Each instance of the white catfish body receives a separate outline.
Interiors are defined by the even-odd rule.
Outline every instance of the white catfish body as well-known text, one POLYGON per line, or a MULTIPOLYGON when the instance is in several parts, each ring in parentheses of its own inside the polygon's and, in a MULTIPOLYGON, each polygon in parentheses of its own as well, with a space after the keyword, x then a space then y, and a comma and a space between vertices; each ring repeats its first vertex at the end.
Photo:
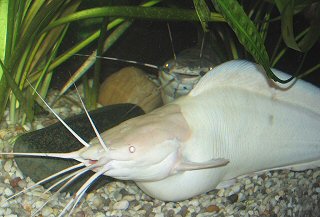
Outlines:
MULTIPOLYGON (((191 133, 190 138, 180 144, 181 154, 185 159, 191 162, 205 162, 211 159, 223 158, 229 160, 229 164, 222 167, 187 171, 178 173, 157 181, 137 182, 138 186, 149 195, 162 200, 175 201, 186 199, 213 189, 221 182, 238 176, 268 169, 289 168, 294 165, 293 169, 305 169, 320 166, 320 90, 306 82, 299 80, 293 84, 280 87, 267 79, 264 70, 258 65, 245 61, 230 61, 217 67, 206 74, 188 96, 184 97, 172 103, 179 106, 182 114, 190 128, 191 133)), ((288 78, 286 74, 273 70, 280 78, 288 78)))
MULTIPOLYGON (((187 199, 213 189, 229 180, 239 176, 261 171, 285 168, 297 170, 320 167, 320 89, 299 79, 293 83, 279 86, 267 79, 264 70, 258 65, 245 61, 230 61, 216 67, 201 78, 195 87, 189 94, 145 115, 128 120, 115 127, 104 132, 100 135, 86 109, 85 110, 97 137, 87 143, 60 118, 52 108, 39 96, 47 106, 60 121, 85 147, 70 153, 13 153, 18 155, 65 158, 71 158, 77 160, 81 163, 61 171, 14 195, 10 196, 8 200, 48 180, 75 169, 80 169, 66 177, 70 179, 61 187, 59 191, 86 172, 93 169, 96 173, 89 178, 74 195, 59 216, 61 216, 71 209, 71 213, 76 205, 90 186, 99 176, 104 175, 123 180, 133 180, 146 193, 155 198, 166 201, 177 201, 187 199)), ((273 69, 276 75, 283 79, 289 78, 286 74, 273 69)), ((56 186, 60 181, 49 188, 56 186)), ((12 153, 0 153, 8 155, 12 153)))
MULTIPOLYGON (((222 183, 238 176, 266 170, 285 168, 301 170, 320 166, 320 89, 306 82, 299 80, 292 84, 278 86, 266 78, 264 70, 258 65, 245 61, 230 61, 214 68, 205 75, 188 95, 149 113, 126 121, 113 128, 106 131, 99 135, 88 144, 82 141, 86 147, 71 153, 44 154, 40 156, 47 156, 76 159, 86 166, 86 170, 93 170, 97 172, 78 190, 76 199, 80 197, 95 178, 101 175, 111 176, 118 179, 135 181, 142 190, 151 196, 166 201, 179 201, 212 190, 222 183)), ((288 78, 286 74, 273 70, 282 79, 288 78)))

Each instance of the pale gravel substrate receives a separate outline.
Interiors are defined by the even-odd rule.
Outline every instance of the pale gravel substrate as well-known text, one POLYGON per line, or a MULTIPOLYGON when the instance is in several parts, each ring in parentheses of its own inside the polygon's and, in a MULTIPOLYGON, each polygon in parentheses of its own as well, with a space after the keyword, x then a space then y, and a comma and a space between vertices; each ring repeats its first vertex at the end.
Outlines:
MULTIPOLYGON (((214 190, 206 194, 201 195, 192 199, 176 203, 170 202, 166 203, 149 197, 139 190, 133 182, 127 182, 119 181, 113 182, 91 193, 87 194, 75 210, 73 216, 79 217, 90 216, 102 217, 103 216, 129 216, 204 216, 320 216, 320 169, 315 169, 302 172, 280 171, 272 172, 268 172, 258 176, 256 175, 239 179, 234 186, 220 190, 214 190)), ((24 178, 20 171, 16 169, 15 163, 10 160, 1 160, 0 167, 0 195, 2 205, 0 209, 0 216, 14 217, 15 216, 28 216, 38 208, 53 194, 49 193, 43 194, 44 189, 40 187, 17 197, 8 202, 2 203, 6 198, 16 192, 20 191, 23 187, 32 185, 32 181, 28 178, 24 178)), ((57 216, 72 197, 63 193, 49 201, 47 206, 41 210, 37 216, 57 216)), ((17 134, 21 134, 24 130, 20 127, 9 127, 6 122, 2 122, 0 130, 0 146, 5 151, 11 150, 12 141, 17 134)), ((69 100, 62 99, 56 104, 55 108, 60 112, 62 117, 71 116, 80 111, 79 107, 72 105, 69 100)), ((39 117, 33 124, 33 126, 25 126, 25 128, 40 128, 47 125, 52 122, 53 116, 48 117, 39 117)), ((74 95, 69 94, 68 97, 76 99, 74 95)))

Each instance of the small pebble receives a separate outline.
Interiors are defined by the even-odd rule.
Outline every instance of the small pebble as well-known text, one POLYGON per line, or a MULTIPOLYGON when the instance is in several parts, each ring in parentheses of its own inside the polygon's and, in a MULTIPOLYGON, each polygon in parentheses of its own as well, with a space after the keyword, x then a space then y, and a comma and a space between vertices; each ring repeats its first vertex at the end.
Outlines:
POLYGON ((90 201, 94 198, 95 194, 91 192, 92 193, 87 194, 86 199, 86 200, 90 201))
POLYGON ((113 209, 118 210, 126 210, 129 206, 129 202, 125 200, 122 200, 117 202, 113 205, 113 209))
POLYGON ((187 216, 188 210, 187 206, 182 206, 180 212, 181 216, 183 217, 187 216))
POLYGON ((206 208, 206 212, 219 212, 220 208, 218 206, 214 205, 211 205, 206 208))
POLYGON ((235 203, 238 199, 238 195, 237 194, 233 194, 229 196, 228 195, 227 200, 231 201, 229 202, 231 203, 235 203))
POLYGON ((232 187, 233 194, 234 193, 238 193, 240 190, 240 185, 236 184, 232 187))
POLYGON ((320 170, 317 170, 317 172, 316 170, 312 176, 313 179, 315 179, 320 176, 320 170))
POLYGON ((130 202, 134 200, 135 200, 135 196, 133 195, 128 194, 130 195, 125 195, 123 198, 123 200, 126 200, 130 202))
POLYGON ((234 213, 235 211, 234 210, 234 206, 227 206, 226 208, 226 212, 230 215, 234 213))
POLYGON ((199 205, 199 201, 197 200, 193 200, 195 199, 191 200, 189 204, 196 207, 197 206, 199 205))
POLYGON ((15 188, 20 185, 17 184, 21 181, 21 178, 19 177, 17 177, 11 180, 10 181, 10 185, 14 188, 15 188))
POLYGON ((41 214, 45 217, 51 215, 53 213, 53 209, 51 207, 47 206, 46 206, 42 209, 41 214))
POLYGON ((96 212, 95 217, 105 217, 105 214, 100 212, 98 213, 97 214, 96 212))
POLYGON ((23 128, 27 131, 29 132, 29 130, 30 132, 32 127, 30 123, 27 123, 23 125, 23 128))
POLYGON ((6 163, 4 165, 4 169, 6 172, 10 172, 12 167, 12 160, 10 160, 6 161, 6 163))
POLYGON ((38 209, 42 207, 44 203, 43 201, 37 201, 33 204, 36 209, 38 209))
POLYGON ((86 217, 85 212, 83 211, 79 211, 75 213, 75 217, 86 217))
POLYGON ((279 213, 280 209, 278 206, 275 206, 274 209, 274 213, 277 214, 279 213))
POLYGON ((13 195, 13 191, 11 189, 7 188, 4 190, 4 194, 8 197, 13 195))
POLYGON ((93 199, 92 203, 94 207, 98 209, 102 208, 104 204, 103 203, 103 198, 99 196, 97 196, 93 199))

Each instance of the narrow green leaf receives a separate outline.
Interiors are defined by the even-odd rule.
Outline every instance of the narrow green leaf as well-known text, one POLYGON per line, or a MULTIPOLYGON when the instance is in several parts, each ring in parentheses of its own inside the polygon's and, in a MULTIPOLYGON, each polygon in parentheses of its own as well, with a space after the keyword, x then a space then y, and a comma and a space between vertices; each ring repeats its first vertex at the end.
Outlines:
MULTIPOLYGON (((11 53, 10 52, 10 49, 8 52, 8 45, 7 47, 8 41, 8 31, 9 25, 8 27, 9 19, 8 15, 9 13, 10 5, 9 0, 0 0, 0 27, 1 25, 0 32, 0 61, 6 62, 7 56, 7 52, 11 53)), ((8 88, 7 81, 4 76, 4 73, 2 67, 0 67, 0 120, 2 119, 6 106, 8 98, 8 88)), ((9 40, 11 40, 10 37, 9 40)), ((11 3, 12 5, 12 0, 11 3)))
POLYGON ((193 0, 194 5, 201 24, 204 32, 208 32, 208 25, 207 23, 210 19, 210 11, 205 1, 201 0, 193 0))
MULTIPOLYGON (((280 12, 281 14, 281 27, 282 35, 283 39, 287 46, 298 51, 302 51, 301 50, 298 45, 294 38, 293 22, 294 8, 294 1, 290 0, 284 0, 286 1, 281 1, 282 4, 285 4, 277 7, 280 8, 282 8, 280 12)), ((277 5, 279 5, 279 1, 280 0, 276 1, 277 5)))
POLYGON ((25 19, 23 21, 23 25, 22 23, 23 30, 22 34, 26 34, 25 33, 34 19, 36 15, 39 11, 42 6, 46 3, 46 0, 36 0, 38 1, 33 1, 31 5, 30 4, 30 9, 26 9, 25 19))
POLYGON ((39 31, 49 24, 52 20, 52 19, 56 14, 56 13, 60 7, 64 2, 63 0, 53 0, 46 4, 44 8, 38 12, 33 20, 33 21, 27 31, 22 36, 20 39, 18 44, 13 53, 13 55, 9 63, 9 68, 17 63, 17 62, 24 50, 28 43, 29 43, 34 40, 35 36, 39 34, 39 31))
POLYGON ((299 78, 299 79, 304 77, 314 72, 315 71, 320 69, 320 63, 317 64, 309 69, 307 70, 303 73, 296 77, 298 78, 299 78))
MULTIPOLYGON (((274 54, 273 54, 271 66, 274 67, 277 63, 284 55, 288 49, 288 47, 283 48, 280 52, 279 50, 280 44, 282 40, 281 41, 281 36, 278 41, 274 50, 274 54)), ((306 34, 306 33, 310 31, 308 30, 311 28, 308 28, 306 29, 300 33, 298 35, 295 39, 296 41, 300 41, 306 34)))
MULTIPOLYGON (((90 9, 83 10, 75 13, 71 15, 61 18, 50 24, 44 31, 47 31, 57 26, 67 23, 83 19, 108 16, 109 17, 118 17, 140 19, 166 20, 191 21, 198 21, 197 13, 193 10, 172 8, 154 7, 129 6, 111 6, 109 7, 105 7, 90 9)), ((209 21, 224 22, 223 18, 220 14, 214 13, 210 13, 209 21)))
POLYGON ((282 35, 283 39, 287 46, 295 50, 302 52, 307 52, 318 40, 320 36, 320 5, 319 1, 311 0, 307 1, 295 0, 275 0, 276 5, 281 15, 281 27, 282 35), (295 40, 293 20, 294 19, 294 15, 308 7, 312 7, 314 12, 314 16, 312 18, 310 27, 309 31, 305 36, 299 43, 295 40))
POLYGON ((313 16, 310 24, 310 28, 308 32, 305 36, 298 44, 302 51, 305 52, 309 51, 318 40, 319 40, 320 36, 320 2, 316 3, 318 4, 313 4, 314 16, 313 16))
MULTIPOLYGON (((8 0, 0 0, 0 27, 1 25, 0 32, 0 60, 4 60, 5 58, 6 45, 7 37, 8 11, 9 3, 8 5, 8 0)), ((0 69, 0 79, 1 81, 2 73, 2 69, 0 69)))
MULTIPOLYGON (((99 81, 100 77, 101 67, 102 62, 101 59, 96 59, 94 70, 94 75, 92 87, 93 92, 92 95, 92 104, 91 109, 96 108, 98 99, 99 87, 100 89, 99 81)), ((107 36, 107 23, 109 22, 109 18, 105 16, 101 24, 100 31, 100 35, 98 40, 97 51, 97 56, 102 56, 103 52, 104 52, 103 47, 104 49, 104 42, 107 36)))
POLYGON ((14 32, 16 8, 17 1, 9 1, 9 7, 6 9, 8 10, 7 13, 8 18, 7 21, 7 27, 5 30, 4 34, 6 34, 6 38, 5 53, 4 64, 7 64, 9 59, 11 58, 13 48, 14 32))
MULTIPOLYGON (((43 70, 42 71, 40 78, 38 79, 34 89, 37 90, 40 85, 42 84, 41 89, 42 90, 38 91, 41 96, 43 97, 46 95, 49 85, 50 81, 48 82, 43 82, 43 79, 44 77, 47 73, 50 65, 56 56, 59 48, 63 40, 68 28, 68 24, 63 30, 59 36, 58 39, 52 49, 52 51, 48 60, 43 70)), ((36 94, 35 93, 35 91, 33 91, 32 95, 36 94)))
POLYGON ((293 77, 287 80, 283 80, 279 78, 271 71, 269 57, 260 34, 257 30, 256 26, 253 23, 248 17, 239 3, 235 0, 213 0, 215 7, 223 16, 229 25, 233 30, 237 36, 237 37, 240 42, 259 64, 263 66, 269 78, 273 79, 275 81, 282 83, 286 83, 293 79, 293 77))
POLYGON ((11 89, 15 95, 18 100, 20 104, 24 109, 25 114, 26 112, 27 118, 27 119, 31 120, 33 116, 32 112, 28 106, 26 105, 26 101, 21 91, 15 82, 11 77, 10 73, 6 68, 1 60, 0 61, 0 65, 3 71, 4 77, 6 78, 9 85, 11 89))

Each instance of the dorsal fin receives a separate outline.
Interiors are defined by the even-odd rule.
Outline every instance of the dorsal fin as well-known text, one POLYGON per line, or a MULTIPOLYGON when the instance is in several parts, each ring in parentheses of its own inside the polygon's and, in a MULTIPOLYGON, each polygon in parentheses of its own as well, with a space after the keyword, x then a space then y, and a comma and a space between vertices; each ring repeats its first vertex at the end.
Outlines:
MULTIPOLYGON (((320 89, 313 85, 303 80, 295 80, 286 84, 282 84, 276 83, 269 79, 268 79, 264 70, 261 66, 251 62, 243 60, 233 60, 222 64, 209 71, 199 82, 194 89, 190 92, 190 96, 196 96, 207 91, 217 88, 237 88, 263 95, 267 97, 271 97, 276 100, 280 100, 286 102, 308 108, 314 112, 320 114, 320 89)), ((272 70, 275 74, 282 79, 288 78, 291 76, 273 68, 272 70)))

